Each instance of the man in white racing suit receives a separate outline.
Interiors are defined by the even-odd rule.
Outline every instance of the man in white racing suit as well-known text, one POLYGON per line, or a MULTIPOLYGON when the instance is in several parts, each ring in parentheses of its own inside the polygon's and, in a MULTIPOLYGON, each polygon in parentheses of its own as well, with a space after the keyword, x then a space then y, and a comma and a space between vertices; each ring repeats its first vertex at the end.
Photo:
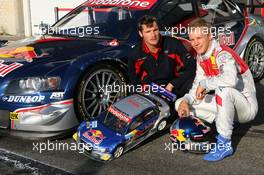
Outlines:
POLYGON ((175 107, 180 117, 189 116, 190 114, 202 119, 210 123, 215 121, 218 134, 216 146, 209 153, 204 156, 204 160, 209 161, 218 161, 233 154, 233 149, 231 145, 231 138, 234 120, 243 123, 253 120, 258 112, 258 105, 256 97, 256 91, 252 75, 248 67, 242 59, 231 49, 226 46, 220 45, 217 41, 212 38, 211 32, 205 32, 210 30, 212 26, 202 19, 198 19, 189 24, 189 37, 192 46, 197 53, 197 64, 196 76, 191 90, 182 98, 176 101, 175 107), (214 91, 213 95, 207 94, 210 91, 214 91))

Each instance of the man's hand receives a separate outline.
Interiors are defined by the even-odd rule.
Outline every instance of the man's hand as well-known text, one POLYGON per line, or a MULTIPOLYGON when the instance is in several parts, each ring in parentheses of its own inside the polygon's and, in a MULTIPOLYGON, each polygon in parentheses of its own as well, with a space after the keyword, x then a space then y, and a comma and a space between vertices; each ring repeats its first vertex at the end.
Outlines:
POLYGON ((167 90, 171 92, 173 91, 171 90, 175 87, 170 83, 169 82, 165 88, 167 90))
POLYGON ((206 93, 206 89, 202 87, 199 85, 196 90, 196 99, 201 100, 205 97, 206 93))
POLYGON ((178 114, 180 118, 189 116, 190 114, 190 110, 189 105, 185 99, 183 99, 180 104, 178 108, 178 114))

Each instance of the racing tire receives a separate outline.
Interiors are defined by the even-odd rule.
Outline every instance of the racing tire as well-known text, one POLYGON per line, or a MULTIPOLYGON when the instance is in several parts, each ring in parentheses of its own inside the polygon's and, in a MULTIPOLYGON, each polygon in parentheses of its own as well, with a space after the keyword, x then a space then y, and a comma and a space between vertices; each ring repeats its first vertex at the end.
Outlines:
POLYGON ((249 42, 246 49, 245 54, 245 60, 248 65, 251 72, 255 81, 258 81, 262 79, 264 72, 264 42, 260 37, 256 36, 254 36, 249 42))
POLYGON ((167 125, 167 120, 163 119, 157 124, 157 131, 161 131, 165 129, 167 125))
POLYGON ((122 155, 124 151, 124 147, 122 146, 118 146, 115 150, 113 154, 113 156, 116 160, 118 158, 122 155))
POLYGON ((126 95, 126 91, 124 89, 126 82, 126 78, 124 73, 119 69, 117 67, 110 64, 99 64, 87 70, 84 74, 79 82, 76 93, 75 98, 75 107, 78 118, 79 121, 90 120, 95 118, 102 112, 107 109, 107 107, 126 95))

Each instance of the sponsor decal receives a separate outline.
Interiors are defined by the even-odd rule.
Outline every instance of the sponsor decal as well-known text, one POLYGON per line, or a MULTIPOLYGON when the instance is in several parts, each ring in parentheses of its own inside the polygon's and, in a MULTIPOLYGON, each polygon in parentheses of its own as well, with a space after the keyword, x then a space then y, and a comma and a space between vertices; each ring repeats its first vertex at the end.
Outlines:
POLYGON ((16 109, 15 112, 20 113, 30 112, 35 111, 39 111, 45 109, 46 109, 51 106, 54 106, 67 108, 71 105, 73 104, 73 99, 68 99, 70 100, 59 101, 61 102, 56 102, 52 103, 39 106, 29 107, 16 109))
POLYGON ((181 142, 186 140, 186 138, 184 136, 184 130, 183 129, 179 129, 177 130, 172 130, 171 134, 177 138, 177 140, 181 142))
POLYGON ((116 47, 114 46, 119 46, 119 43, 117 39, 114 39, 108 43, 110 45, 108 46, 116 47))
POLYGON ((255 26, 259 23, 256 21, 257 20, 251 17, 248 17, 249 23, 248 25, 251 26, 257 27, 255 26))
POLYGON ((212 54, 210 58, 212 69, 218 69, 216 62, 216 59, 212 54))
POLYGON ((20 59, 18 58, 24 59, 29 62, 30 62, 34 61, 31 59, 36 58, 38 58, 48 55, 48 53, 44 53, 40 55, 37 55, 34 49, 34 47, 30 47, 26 46, 28 47, 21 47, 10 49, 4 50, 0 50, 0 58, 15 58, 20 59))
POLYGON ((99 145, 105 138, 103 134, 100 130, 89 130, 83 133, 83 135, 84 137, 96 144, 99 145))
POLYGON ((226 54, 226 52, 220 52, 217 57, 218 57, 219 63, 221 64, 225 63, 231 59, 232 57, 232 55, 230 54, 226 54))
POLYGON ((147 101, 143 99, 136 96, 133 96, 127 100, 128 102, 129 103, 135 107, 147 107, 149 105, 147 101))
POLYGON ((122 112, 120 111, 116 108, 112 106, 111 105, 108 109, 109 112, 113 114, 113 115, 117 117, 121 120, 126 121, 124 122, 130 123, 131 122, 131 118, 122 112))
POLYGON ((90 0, 85 4, 88 6, 121 6, 128 7, 136 9, 149 9, 155 4, 157 0, 90 0))
POLYGON ((4 96, 2 97, 2 101, 7 102, 14 103, 12 102, 19 103, 34 103, 43 101, 45 98, 45 96, 41 96, 41 95, 39 96, 4 96))
POLYGON ((132 106, 136 108, 140 107, 140 104, 134 101, 132 100, 134 99, 129 99, 126 101, 132 105, 132 106))
POLYGON ((92 122, 87 121, 86 124, 87 129, 93 128, 97 128, 97 121, 90 121, 92 122))
POLYGON ((30 57, 32 58, 37 56, 35 52, 33 47, 20 47, 18 48, 11 49, 9 50, 1 51, 0 53, 0 57, 3 58, 19 58, 30 57))
POLYGON ((230 35, 228 35, 224 33, 218 35, 218 39, 220 44, 223 45, 231 46, 235 44, 235 37, 234 32, 231 32, 230 35))
POLYGON ((217 9, 218 8, 218 4, 201 4, 203 10, 204 8, 204 10, 211 9, 217 9))
POLYGON ((16 62, 9 65, 5 64, 2 64, 5 62, 2 60, 0 60, 0 77, 4 77, 5 76, 16 69, 22 66, 23 66, 23 64, 17 63, 16 62))
POLYGON ((143 134, 143 132, 139 130, 133 130, 133 131, 126 135, 125 138, 128 140, 130 140, 133 139, 131 140, 135 139, 143 134))
POLYGON ((53 92, 50 97, 50 99, 60 100, 64 98, 64 92, 53 92))
POLYGON ((15 112, 10 112, 10 120, 19 120, 19 113, 15 112))

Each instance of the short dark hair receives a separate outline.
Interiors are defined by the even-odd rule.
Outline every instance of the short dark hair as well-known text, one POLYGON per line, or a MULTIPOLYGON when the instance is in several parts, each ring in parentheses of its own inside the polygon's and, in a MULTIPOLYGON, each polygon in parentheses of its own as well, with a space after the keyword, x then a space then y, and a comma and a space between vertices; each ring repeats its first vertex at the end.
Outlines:
POLYGON ((138 21, 138 30, 141 31, 142 31, 143 27, 141 26, 146 25, 148 27, 152 27, 154 22, 158 25, 158 21, 156 17, 148 15, 145 15, 141 17, 138 21))

